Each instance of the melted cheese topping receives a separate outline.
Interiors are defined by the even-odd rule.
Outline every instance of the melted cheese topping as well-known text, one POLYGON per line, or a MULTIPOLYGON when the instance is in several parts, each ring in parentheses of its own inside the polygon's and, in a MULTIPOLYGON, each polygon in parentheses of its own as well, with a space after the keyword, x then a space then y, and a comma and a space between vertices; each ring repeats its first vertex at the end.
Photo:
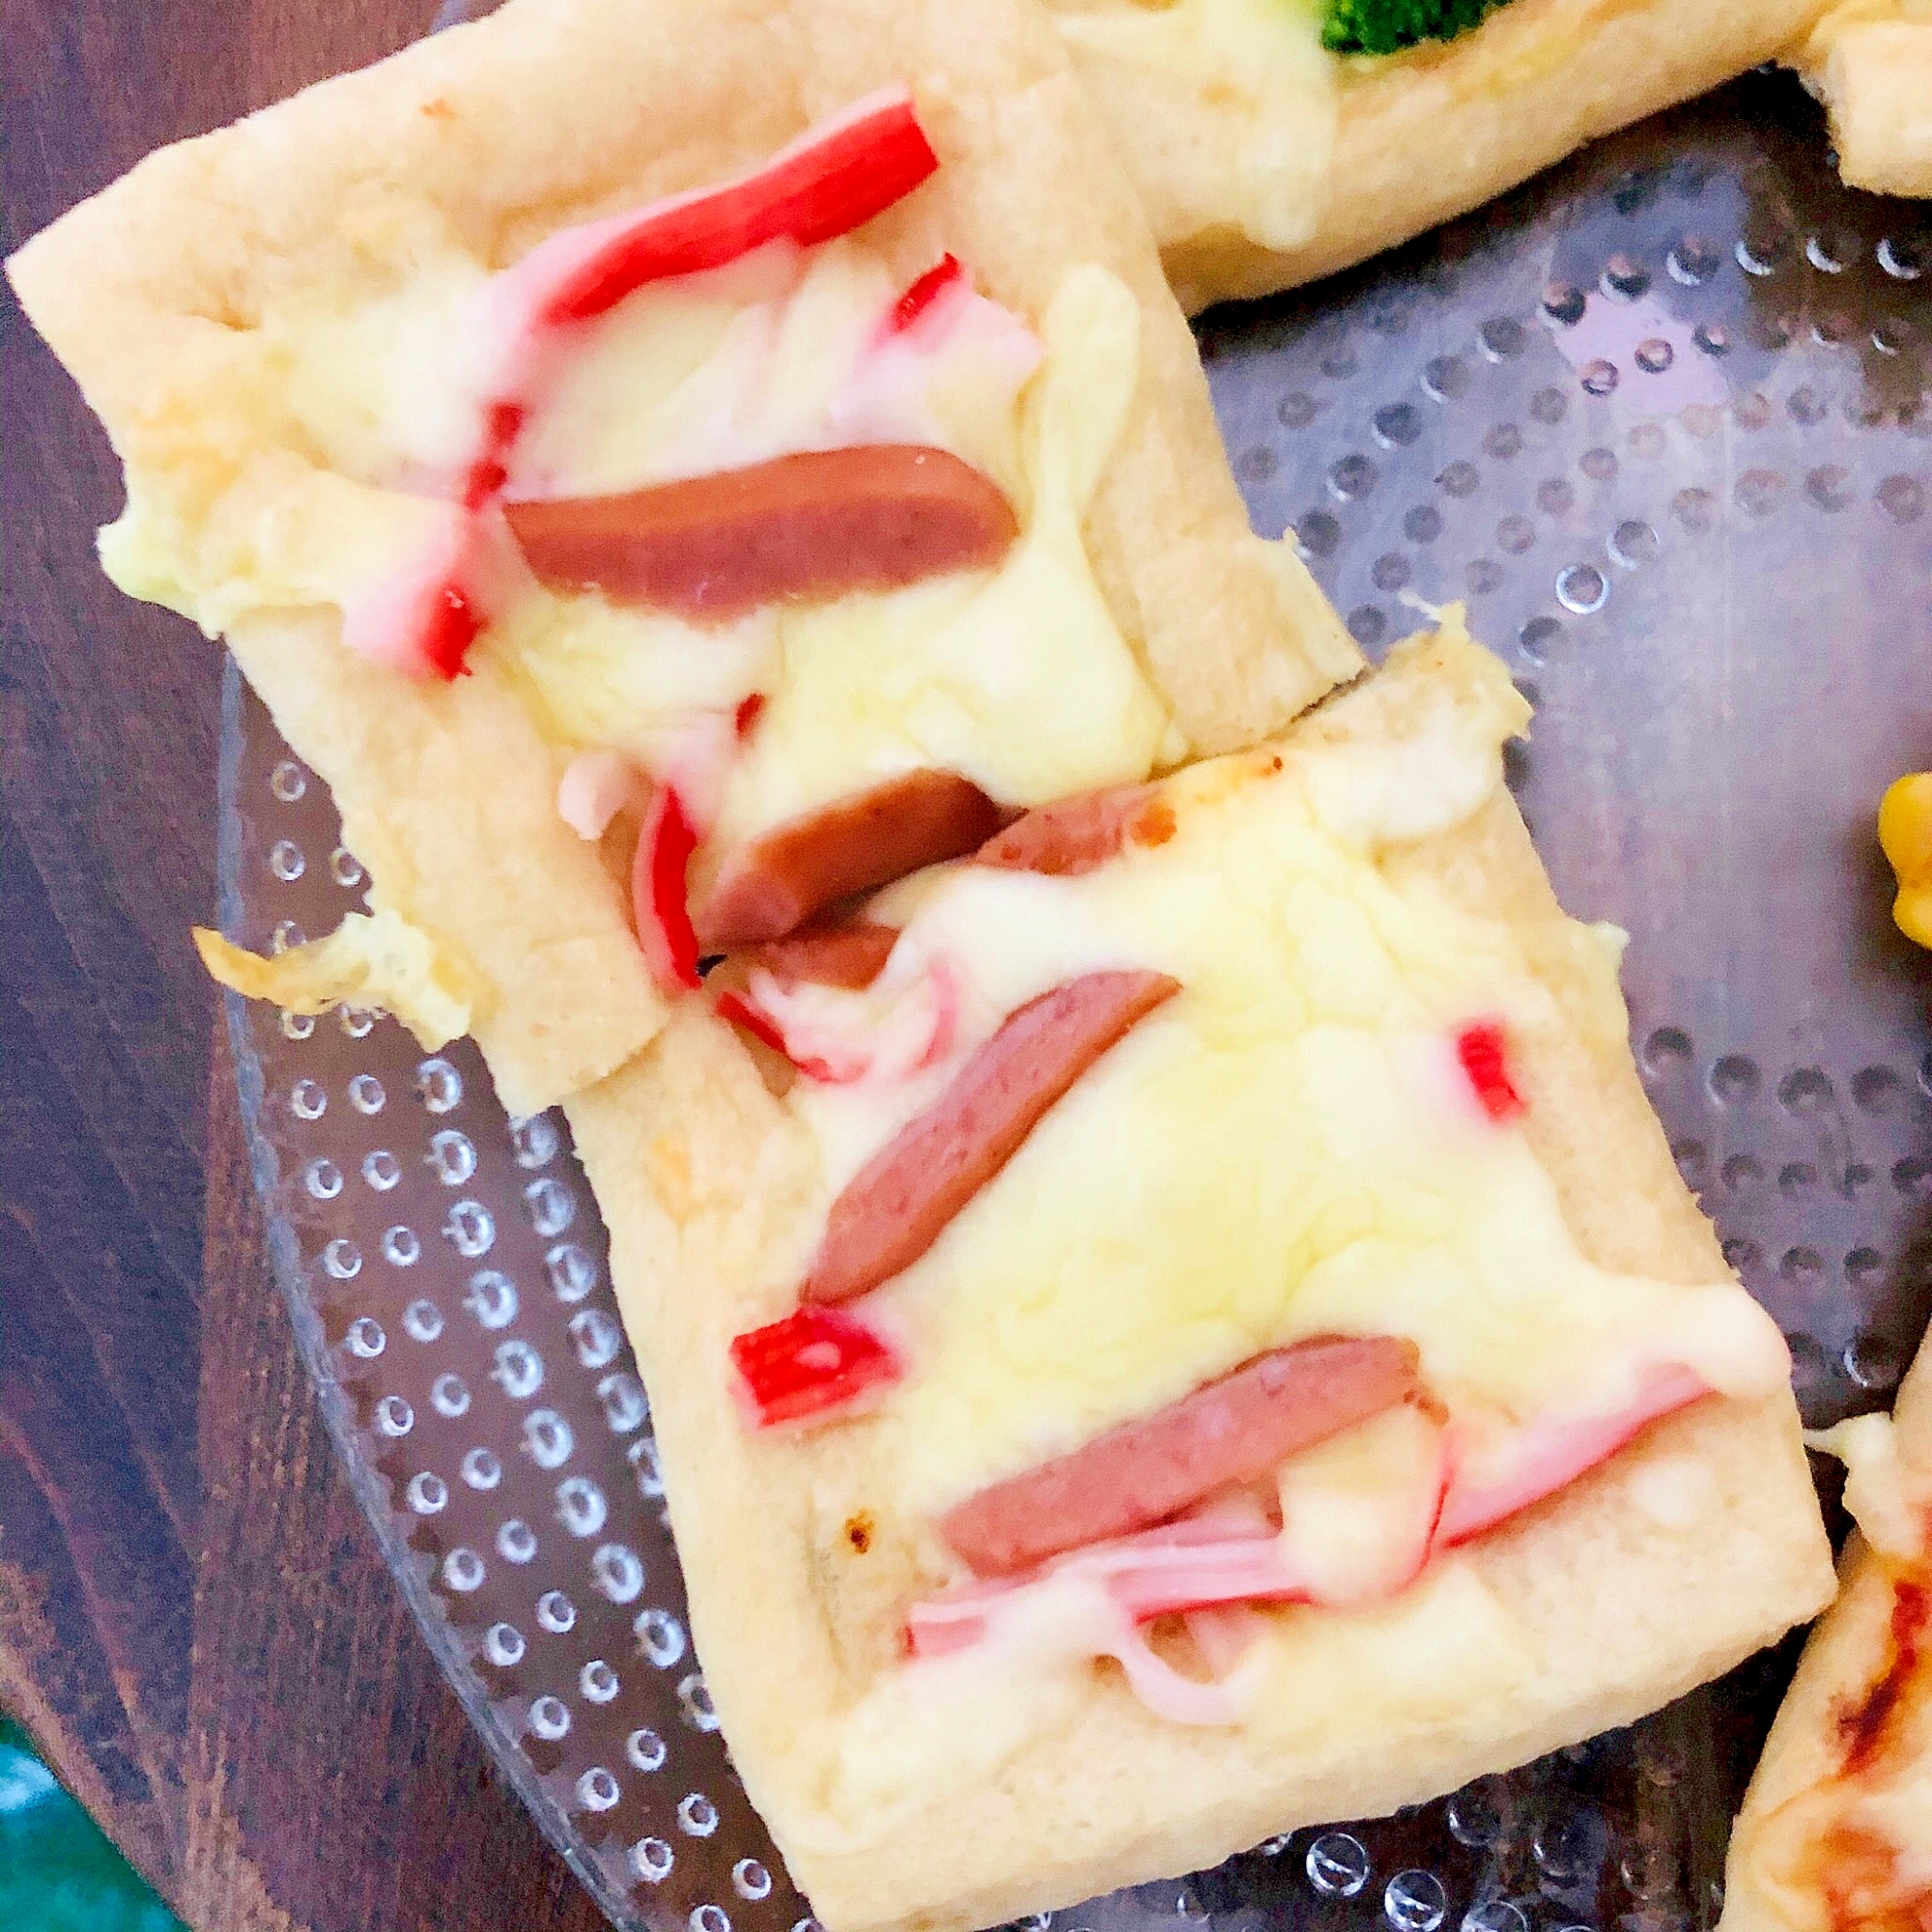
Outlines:
POLYGON ((1287 764, 1254 753, 1201 766, 1167 781, 1177 834, 1073 879, 959 867, 888 895, 876 916, 907 922, 898 952, 946 958, 968 987, 957 1050, 947 1065, 903 1084, 793 1088, 790 1104, 819 1138, 827 1197, 943 1085, 950 1067, 1023 1000, 1106 966, 1154 968, 1183 988, 1090 1070, 921 1260, 867 1302, 918 1368, 886 1406, 891 1441, 877 1456, 906 1512, 922 1516, 1174 1400, 1258 1351, 1318 1333, 1397 1334, 1418 1342, 1428 1380, 1452 1408, 1484 1417, 1614 1411, 1632 1399, 1644 1363, 1683 1362, 1723 1392, 1751 1395, 1782 1385, 1788 1364, 1776 1327, 1733 1282, 1693 1289, 1604 1273, 1583 1259, 1564 1222, 1554 1187, 1521 1131, 1490 1122, 1456 1065, 1453 1033, 1476 1016, 1531 1026, 1551 1015, 1505 923, 1456 909, 1427 884, 1378 865, 1387 847, 1460 824, 1500 786, 1500 745, 1526 714, 1499 667, 1468 646, 1480 672, 1462 696, 1438 688, 1434 710, 1401 742, 1301 749, 1287 764))
POLYGON ((1057 25, 1093 83, 1093 97, 1116 128, 1157 234, 1164 242, 1233 224, 1263 247, 1293 249, 1316 234, 1323 212, 1337 127, 1341 63, 1321 46, 1321 9, 1307 0, 1179 0, 1153 7, 1132 0, 1053 0, 1057 25))
MULTIPOLYGON (((645 290, 574 333, 544 385, 542 405, 515 454, 510 497, 601 495, 755 463, 782 453, 870 440, 935 442, 987 472, 1012 496, 1020 492, 1013 394, 1034 365, 1037 351, 1017 322, 962 329, 941 356, 905 355, 903 370, 874 340, 899 291, 882 259, 849 238, 803 252, 790 243, 774 243, 729 268, 645 290), (887 364, 883 394, 872 364, 882 354, 887 364)), ((982 325, 1005 314, 982 298, 962 295, 982 325)))

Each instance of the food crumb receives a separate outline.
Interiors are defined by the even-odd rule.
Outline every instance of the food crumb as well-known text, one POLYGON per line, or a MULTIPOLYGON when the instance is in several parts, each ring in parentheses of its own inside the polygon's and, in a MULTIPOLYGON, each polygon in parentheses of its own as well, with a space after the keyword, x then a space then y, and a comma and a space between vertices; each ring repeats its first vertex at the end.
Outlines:
POLYGON ((875 1524, 869 1512, 860 1511, 847 1520, 844 1528, 846 1542, 855 1553, 865 1554, 870 1548, 875 1524))

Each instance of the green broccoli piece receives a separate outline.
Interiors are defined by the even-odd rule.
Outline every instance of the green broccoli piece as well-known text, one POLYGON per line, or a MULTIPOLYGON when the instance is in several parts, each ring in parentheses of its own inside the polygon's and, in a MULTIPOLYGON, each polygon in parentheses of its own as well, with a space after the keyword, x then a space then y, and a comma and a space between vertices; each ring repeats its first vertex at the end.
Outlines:
POLYGON ((1323 46, 1331 52, 1386 55, 1427 40, 1448 41, 1478 25, 1502 0, 1327 0, 1321 37, 1323 46))

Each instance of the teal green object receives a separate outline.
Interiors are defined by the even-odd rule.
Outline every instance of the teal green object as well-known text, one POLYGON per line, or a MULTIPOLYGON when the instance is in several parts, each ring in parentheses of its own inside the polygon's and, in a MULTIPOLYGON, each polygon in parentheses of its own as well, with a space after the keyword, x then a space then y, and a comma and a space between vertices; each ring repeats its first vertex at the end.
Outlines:
POLYGON ((1328 0, 1321 35, 1323 46, 1332 52, 1387 55, 1426 40, 1448 41, 1477 25, 1504 0, 1328 0))
POLYGON ((152 1891, 75 1800, 63 1789, 36 1756, 23 1730, 11 1720, 0 1717, 0 1926, 11 1932, 186 1932, 185 1927, 152 1891))

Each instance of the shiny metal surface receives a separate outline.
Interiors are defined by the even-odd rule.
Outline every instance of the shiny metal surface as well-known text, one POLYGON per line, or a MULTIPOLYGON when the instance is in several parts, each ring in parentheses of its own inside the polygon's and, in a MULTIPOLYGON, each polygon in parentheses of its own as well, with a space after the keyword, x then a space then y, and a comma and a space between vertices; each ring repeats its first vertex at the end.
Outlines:
MULTIPOLYGON (((1407 599, 1462 600, 1540 707, 1534 738, 1511 777, 1567 905, 1626 927, 1634 1037, 1654 1101, 1737 1266, 1791 1333, 1805 1411, 1817 1422, 1887 1400, 1932 1301, 1932 963, 1892 932, 1870 816, 1889 778, 1932 760, 1932 233, 1924 210, 1844 191, 1828 170, 1818 119, 1788 80, 1758 77, 1606 144, 1492 209, 1317 291, 1207 317, 1200 331, 1224 429, 1259 527, 1295 526, 1319 574, 1372 652, 1411 627, 1407 599)), ((513 1781, 617 1923, 660 1932, 790 1929, 809 1914, 736 1785, 691 1651, 645 1407, 604 1271, 603 1230, 557 1120, 508 1123, 467 1045, 426 1061, 394 1024, 349 1012, 301 1023, 237 1004, 230 1009, 258 1179, 271 1212, 277 1269, 352 1477, 429 1638, 513 1781)), ((1218 1869, 1052 1915, 1064 1932, 1171 1923, 1471 1932, 1676 1932, 1715 1918, 1726 1823, 1788 1660, 1767 1659, 1641 1724, 1392 1820, 1293 1833, 1218 1869)), ((224 924, 246 945, 329 928, 363 894, 327 800, 232 676, 224 756, 224 924)))

